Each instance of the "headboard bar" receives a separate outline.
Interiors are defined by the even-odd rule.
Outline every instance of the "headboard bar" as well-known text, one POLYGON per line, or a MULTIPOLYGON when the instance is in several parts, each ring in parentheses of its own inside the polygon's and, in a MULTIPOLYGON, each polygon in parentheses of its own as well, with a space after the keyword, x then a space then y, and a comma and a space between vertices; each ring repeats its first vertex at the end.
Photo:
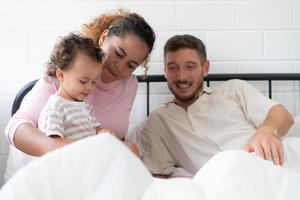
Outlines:
MULTIPOLYGON (((206 77, 205 78, 206 81, 225 81, 231 79, 240 79, 250 81, 260 81, 260 80, 264 81, 269 80, 277 81, 284 80, 282 81, 295 80, 299 80, 300 82, 300 73, 272 73, 261 73, 241 74, 237 74, 234 73, 230 74, 210 74, 206 77)), ((139 82, 164 82, 166 81, 164 75, 147 75, 145 79, 144 79, 142 75, 138 75, 137 78, 139 82)))
MULTIPOLYGON (((231 79, 240 79, 250 81, 268 81, 268 88, 269 96, 271 99, 272 95, 272 81, 299 81, 299 89, 300 87, 300 73, 285 73, 281 74, 277 73, 266 73, 262 74, 254 73, 252 74, 212 74, 208 75, 205 79, 205 80, 208 86, 209 85, 211 81, 225 81, 231 79)), ((139 82, 144 82, 146 83, 147 91, 146 89, 147 95, 146 99, 147 103, 147 115, 149 114, 150 102, 150 82, 165 82, 166 80, 164 76, 165 75, 148 75, 144 80, 144 76, 138 74, 137 78, 139 82)), ((13 104, 11 114, 13 115, 19 108, 22 101, 24 97, 32 88, 38 80, 38 79, 35 80, 30 82, 20 89, 15 98, 13 104)))
MULTIPOLYGON (((300 73, 268 73, 262 73, 240 74, 236 74, 233 73, 229 74, 210 74, 206 77, 204 79, 209 87, 211 81, 225 81, 231 79, 240 79, 248 81, 268 81, 268 94, 269 98, 272 98, 272 81, 299 81, 299 85, 300 83, 300 73)), ((146 82, 147 91, 146 95, 147 95, 146 99, 147 103, 147 116, 149 115, 150 99, 150 82, 165 82, 166 80, 164 76, 165 75, 149 75, 145 78, 144 76, 138 74, 137 78, 139 82, 146 82)))

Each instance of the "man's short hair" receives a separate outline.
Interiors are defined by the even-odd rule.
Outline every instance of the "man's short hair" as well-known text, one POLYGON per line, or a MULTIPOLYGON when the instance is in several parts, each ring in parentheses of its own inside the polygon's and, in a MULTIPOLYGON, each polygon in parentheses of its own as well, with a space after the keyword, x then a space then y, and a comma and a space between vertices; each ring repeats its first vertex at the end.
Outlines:
POLYGON ((194 36, 187 34, 183 34, 185 35, 176 35, 170 38, 166 43, 164 47, 164 60, 166 60, 166 56, 168 52, 173 52, 185 48, 192 49, 196 50, 200 58, 201 62, 203 62, 207 60, 206 48, 202 41, 198 38, 194 36))

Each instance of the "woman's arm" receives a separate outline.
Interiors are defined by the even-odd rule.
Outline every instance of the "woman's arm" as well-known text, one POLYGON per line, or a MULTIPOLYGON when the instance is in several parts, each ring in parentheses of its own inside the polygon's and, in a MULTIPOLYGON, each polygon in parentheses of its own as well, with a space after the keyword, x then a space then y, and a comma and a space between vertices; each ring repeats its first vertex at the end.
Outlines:
POLYGON ((25 98, 20 108, 9 121, 8 125, 6 126, 5 133, 9 140, 11 144, 20 150, 30 155, 42 155, 50 150, 60 147, 63 144, 53 139, 48 137, 41 133, 37 127, 38 119, 41 111, 50 96, 56 92, 58 85, 57 83, 50 83, 46 82, 42 79, 40 79, 25 98))
POLYGON ((15 146, 20 150, 30 155, 37 156, 41 156, 46 153, 53 150, 61 147, 67 144, 67 142, 65 141, 58 140, 54 138, 49 137, 44 134, 37 128, 31 124, 29 123, 23 123, 17 129, 15 133, 14 142, 15 146))

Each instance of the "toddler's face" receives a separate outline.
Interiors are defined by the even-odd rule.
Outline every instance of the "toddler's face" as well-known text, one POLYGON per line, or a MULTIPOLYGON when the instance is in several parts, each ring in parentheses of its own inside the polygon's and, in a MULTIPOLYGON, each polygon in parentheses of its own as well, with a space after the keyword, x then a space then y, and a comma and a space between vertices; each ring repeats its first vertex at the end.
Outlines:
POLYGON ((61 84, 68 95, 70 99, 68 100, 74 100, 81 101, 85 99, 95 88, 97 79, 99 78, 102 71, 102 64, 98 63, 98 62, 93 60, 87 56, 83 54, 78 54, 68 70, 63 71, 64 77, 62 81, 59 83, 61 84))

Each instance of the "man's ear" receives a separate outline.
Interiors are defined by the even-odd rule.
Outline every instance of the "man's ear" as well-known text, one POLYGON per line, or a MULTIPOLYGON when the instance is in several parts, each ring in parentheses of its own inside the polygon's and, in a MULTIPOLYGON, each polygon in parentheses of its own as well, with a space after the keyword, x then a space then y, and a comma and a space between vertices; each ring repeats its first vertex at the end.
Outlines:
POLYGON ((109 30, 107 29, 105 30, 104 30, 100 36, 98 43, 99 47, 101 47, 106 39, 107 39, 109 30))
POLYGON ((59 81, 63 81, 64 79, 64 73, 62 69, 61 68, 57 68, 56 71, 56 77, 59 81))
POLYGON ((206 77, 209 73, 210 66, 210 62, 211 61, 207 60, 203 63, 203 76, 206 77))
POLYGON ((166 64, 164 62, 164 75, 166 80, 167 80, 166 71, 166 64))

